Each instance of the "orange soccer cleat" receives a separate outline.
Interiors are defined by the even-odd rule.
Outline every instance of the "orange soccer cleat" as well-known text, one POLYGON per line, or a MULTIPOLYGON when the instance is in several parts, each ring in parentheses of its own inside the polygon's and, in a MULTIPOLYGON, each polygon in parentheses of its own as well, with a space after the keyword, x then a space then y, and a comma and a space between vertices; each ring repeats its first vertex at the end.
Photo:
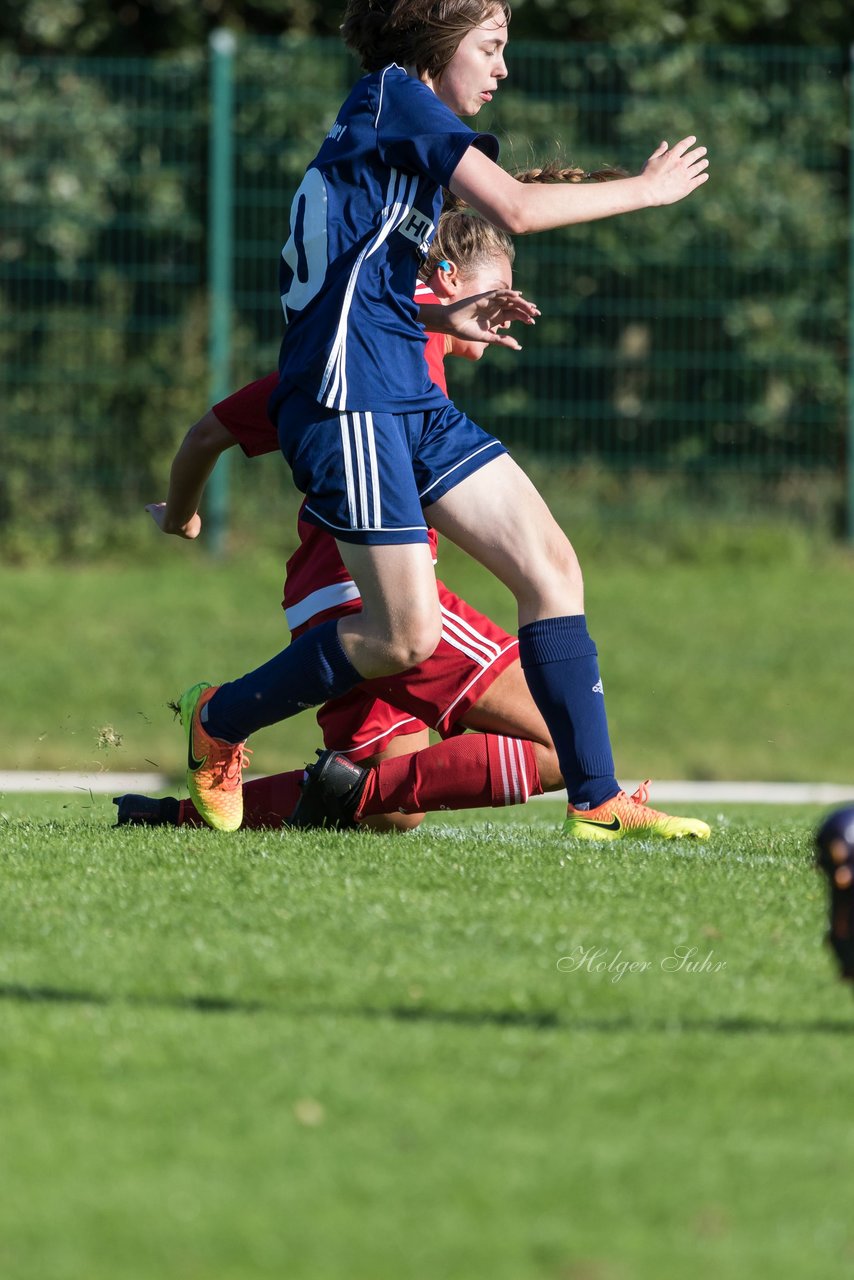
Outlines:
POLYGON ((629 796, 623 791, 593 810, 579 810, 569 804, 562 834, 578 839, 593 840, 616 840, 627 836, 638 837, 652 836, 669 839, 688 837, 707 840, 711 833, 709 825, 698 819, 670 816, 655 810, 647 805, 649 780, 645 780, 633 795, 629 796))
POLYGON ((216 830, 232 832, 241 826, 243 815, 242 770, 247 761, 244 743, 232 744, 208 735, 200 719, 201 710, 218 688, 205 683, 198 683, 182 694, 177 707, 188 740, 188 762, 187 781, 190 795, 200 815, 209 826, 216 830))

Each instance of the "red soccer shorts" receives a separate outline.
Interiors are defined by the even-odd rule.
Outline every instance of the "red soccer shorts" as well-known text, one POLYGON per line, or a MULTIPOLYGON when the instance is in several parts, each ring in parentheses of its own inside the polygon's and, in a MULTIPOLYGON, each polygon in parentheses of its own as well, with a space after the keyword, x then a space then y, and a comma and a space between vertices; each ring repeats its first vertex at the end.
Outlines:
POLYGON ((428 728, 436 730, 444 739, 460 732, 459 721, 499 676, 518 656, 518 640, 437 582, 443 624, 441 641, 433 655, 424 663, 405 672, 368 681, 318 709, 317 717, 326 747, 346 753, 356 761, 383 751, 394 737, 428 728))

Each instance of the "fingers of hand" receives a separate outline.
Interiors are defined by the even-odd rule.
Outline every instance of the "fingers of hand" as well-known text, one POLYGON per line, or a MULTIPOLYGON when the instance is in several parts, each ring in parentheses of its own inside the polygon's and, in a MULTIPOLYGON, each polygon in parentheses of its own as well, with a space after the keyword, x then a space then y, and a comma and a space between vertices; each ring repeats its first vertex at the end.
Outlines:
POLYGON ((691 159, 690 157, 686 157, 687 167, 691 173, 698 173, 706 170, 709 166, 709 161, 704 151, 698 152, 695 159, 691 159))
POLYGON ((541 314, 536 305, 525 298, 519 290, 500 290, 481 296, 482 303, 488 308, 489 314, 504 315, 512 319, 523 319, 528 316, 537 316, 541 314))
POLYGON ((534 305, 521 300, 517 303, 509 303, 495 310, 495 315, 506 321, 518 320, 528 323, 534 323, 534 319, 541 314, 540 310, 534 305))
POLYGON ((522 349, 520 345, 516 339, 506 334, 490 331, 488 336, 485 340, 492 345, 501 345, 517 351, 522 349))

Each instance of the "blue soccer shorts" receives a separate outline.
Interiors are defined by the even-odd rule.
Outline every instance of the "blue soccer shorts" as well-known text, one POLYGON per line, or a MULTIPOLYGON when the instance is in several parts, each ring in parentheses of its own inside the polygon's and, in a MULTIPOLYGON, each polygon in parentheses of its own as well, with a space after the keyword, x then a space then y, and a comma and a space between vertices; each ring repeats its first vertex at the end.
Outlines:
POLYGON ((505 446, 481 429, 449 401, 424 410, 400 413, 330 410, 319 404, 296 387, 291 387, 278 407, 279 444, 293 474, 296 487, 306 495, 303 518, 329 531, 337 540, 365 545, 401 544, 427 542, 427 528, 421 508, 437 501, 469 475, 506 451, 505 446))

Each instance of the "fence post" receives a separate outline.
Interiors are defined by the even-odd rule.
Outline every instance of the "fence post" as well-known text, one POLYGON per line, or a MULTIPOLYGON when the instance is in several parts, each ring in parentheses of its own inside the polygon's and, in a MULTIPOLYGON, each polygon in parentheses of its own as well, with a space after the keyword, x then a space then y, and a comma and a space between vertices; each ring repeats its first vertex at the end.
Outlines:
MULTIPOLYGON (((231 342, 233 286, 233 68, 236 38, 229 30, 222 28, 211 32, 210 43, 209 183, 208 216, 209 377, 210 404, 221 400, 231 392, 231 342)), ((226 548, 229 508, 228 452, 220 457, 207 487, 205 520, 212 554, 222 555, 226 548)))

